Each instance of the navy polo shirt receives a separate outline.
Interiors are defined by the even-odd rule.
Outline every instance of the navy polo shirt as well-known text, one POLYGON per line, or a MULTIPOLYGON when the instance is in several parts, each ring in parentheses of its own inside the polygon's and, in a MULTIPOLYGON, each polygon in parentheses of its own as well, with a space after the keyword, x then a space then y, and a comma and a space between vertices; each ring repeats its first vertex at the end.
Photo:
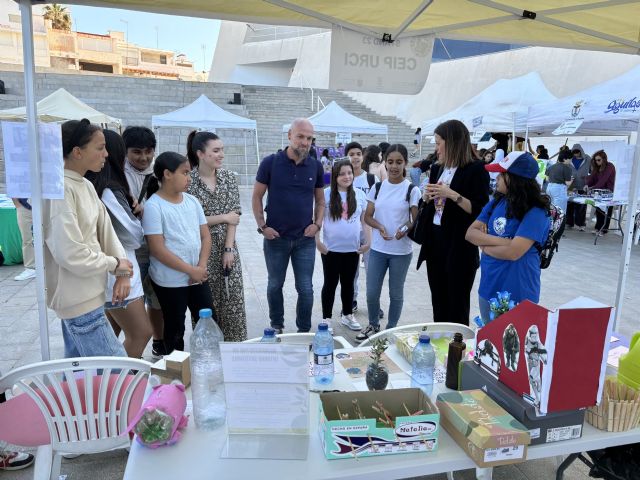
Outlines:
POLYGON ((265 157, 260 164, 256 177, 256 181, 266 185, 268 189, 268 196, 266 208, 266 222, 268 226, 276 230, 282 238, 291 239, 296 239, 303 236, 305 228, 313 222, 314 193, 317 188, 324 188, 323 171, 322 164, 317 160, 309 156, 298 164, 286 156, 286 149, 281 152, 265 157))

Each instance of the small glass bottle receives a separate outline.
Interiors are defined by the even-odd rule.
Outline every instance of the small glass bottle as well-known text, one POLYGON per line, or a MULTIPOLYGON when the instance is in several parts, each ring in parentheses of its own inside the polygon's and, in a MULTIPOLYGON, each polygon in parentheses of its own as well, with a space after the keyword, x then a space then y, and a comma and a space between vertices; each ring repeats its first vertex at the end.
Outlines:
POLYGON ((445 383, 446 387, 454 390, 458 390, 459 364, 462 359, 466 345, 463 341, 462 333, 455 333, 452 341, 449 343, 445 383))

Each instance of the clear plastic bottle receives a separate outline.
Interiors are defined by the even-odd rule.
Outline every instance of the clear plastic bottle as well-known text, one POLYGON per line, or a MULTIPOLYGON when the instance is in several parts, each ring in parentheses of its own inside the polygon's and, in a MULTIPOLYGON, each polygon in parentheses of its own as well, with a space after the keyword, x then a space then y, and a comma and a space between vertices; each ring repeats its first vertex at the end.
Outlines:
POLYGON ((313 341, 313 355, 314 359, 313 368, 313 373, 316 384, 326 385, 332 382, 334 377, 334 361, 333 350, 334 344, 332 335, 329 332, 327 323, 320 323, 316 334, 313 341))
POLYGON ((412 353, 412 378, 411 383, 412 387, 417 387, 422 389, 427 395, 431 395, 433 388, 433 378, 435 363, 435 352, 431 344, 429 335, 425 333, 419 335, 419 341, 412 353))
POLYGON ((223 334, 213 318, 211 309, 202 309, 199 313, 199 320, 190 340, 191 382, 193 410, 195 424, 198 429, 209 430, 214 429, 224 424, 226 413, 226 407, 224 383, 219 342, 223 341, 223 334))
POLYGON ((275 329, 268 327, 266 328, 265 328, 263 332, 263 336, 260 341, 262 343, 276 343, 278 342, 278 338, 277 338, 275 333, 275 329))

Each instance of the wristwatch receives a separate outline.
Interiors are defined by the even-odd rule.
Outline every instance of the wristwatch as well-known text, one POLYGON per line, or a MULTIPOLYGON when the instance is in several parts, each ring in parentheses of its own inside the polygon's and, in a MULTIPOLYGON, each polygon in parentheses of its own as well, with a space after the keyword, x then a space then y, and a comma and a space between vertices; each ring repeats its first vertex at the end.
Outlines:
POLYGON ((264 225, 260 226, 257 228, 257 232, 260 234, 264 234, 264 230, 267 226, 266 223, 264 225))
POLYGON ((314 221, 314 222, 311 223, 316 226, 318 229, 319 232, 321 230, 321 226, 314 221))
POLYGON ((464 197, 461 195, 457 195, 459 196, 455 199, 455 203, 458 204, 462 203, 464 197))

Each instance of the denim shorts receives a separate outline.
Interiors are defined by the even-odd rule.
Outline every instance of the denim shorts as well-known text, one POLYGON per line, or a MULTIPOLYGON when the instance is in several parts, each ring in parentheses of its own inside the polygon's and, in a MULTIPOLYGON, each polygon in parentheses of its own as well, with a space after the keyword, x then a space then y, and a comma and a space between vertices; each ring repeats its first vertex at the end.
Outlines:
POLYGON ((126 352, 123 346, 117 338, 110 324, 106 318, 103 306, 92 311, 77 317, 61 320, 65 351, 65 358, 99 356, 127 356, 126 352))
POLYGON ((130 299, 126 299, 122 302, 118 304, 114 304, 110 301, 105 302, 104 307, 105 311, 123 308, 124 309, 126 309, 129 304, 136 301, 141 298, 144 298, 142 297, 137 297, 130 299))

